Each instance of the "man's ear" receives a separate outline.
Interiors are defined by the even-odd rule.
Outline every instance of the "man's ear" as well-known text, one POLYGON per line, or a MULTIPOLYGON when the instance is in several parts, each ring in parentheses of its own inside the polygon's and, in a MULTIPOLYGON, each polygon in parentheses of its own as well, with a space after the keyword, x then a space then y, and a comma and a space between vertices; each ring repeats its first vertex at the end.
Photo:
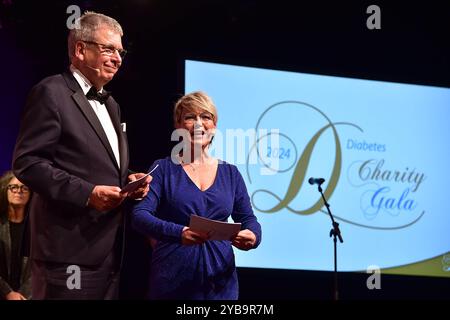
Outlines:
POLYGON ((75 58, 76 56, 79 60, 84 61, 85 57, 86 48, 84 44, 82 42, 78 41, 75 45, 75 58))

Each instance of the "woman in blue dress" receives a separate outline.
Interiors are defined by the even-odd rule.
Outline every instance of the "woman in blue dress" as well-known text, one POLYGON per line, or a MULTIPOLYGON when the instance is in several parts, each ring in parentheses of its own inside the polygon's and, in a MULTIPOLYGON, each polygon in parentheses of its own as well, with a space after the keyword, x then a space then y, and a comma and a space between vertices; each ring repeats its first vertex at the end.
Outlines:
POLYGON ((158 160, 151 167, 160 166, 154 171, 149 194, 133 208, 131 221, 134 228, 152 239, 153 249, 150 276, 150 299, 183 299, 202 300, 225 299, 230 300, 237 299, 239 290, 234 256, 232 245, 241 250, 249 250, 257 247, 261 240, 261 228, 253 211, 244 181, 236 166, 221 161, 210 156, 207 152, 217 125, 217 112, 213 102, 204 92, 194 92, 180 98, 174 107, 174 121, 176 129, 183 135, 183 148, 170 157, 158 160), (225 221, 231 216, 234 222, 241 222, 241 230, 230 240, 208 240, 209 235, 205 232, 195 231, 189 228, 190 216, 194 214, 214 220, 225 221))

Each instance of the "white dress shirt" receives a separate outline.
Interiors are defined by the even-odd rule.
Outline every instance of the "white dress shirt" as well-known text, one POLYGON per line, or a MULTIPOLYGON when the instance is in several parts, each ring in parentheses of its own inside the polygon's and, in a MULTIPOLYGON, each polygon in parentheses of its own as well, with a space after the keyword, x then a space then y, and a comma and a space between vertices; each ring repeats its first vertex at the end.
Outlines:
MULTIPOLYGON (((105 132, 108 139, 110 145, 112 149, 117 163, 120 169, 120 159, 118 138, 111 119, 105 105, 96 100, 88 100, 99 120, 105 132)), ((73 75, 77 81, 80 85, 85 95, 89 91, 92 86, 89 80, 77 69, 71 64, 70 69, 73 75)), ((104 90, 101 88, 100 92, 104 90)))

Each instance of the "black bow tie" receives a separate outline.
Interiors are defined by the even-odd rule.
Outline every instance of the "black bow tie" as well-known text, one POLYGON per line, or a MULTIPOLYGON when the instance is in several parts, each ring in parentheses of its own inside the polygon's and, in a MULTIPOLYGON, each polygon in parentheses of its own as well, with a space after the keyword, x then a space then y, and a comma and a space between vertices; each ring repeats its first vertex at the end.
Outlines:
POLYGON ((105 90, 104 89, 102 93, 98 92, 94 86, 92 86, 88 92, 86 94, 87 99, 90 100, 96 100, 100 102, 102 104, 104 104, 111 94, 111 93, 105 90))

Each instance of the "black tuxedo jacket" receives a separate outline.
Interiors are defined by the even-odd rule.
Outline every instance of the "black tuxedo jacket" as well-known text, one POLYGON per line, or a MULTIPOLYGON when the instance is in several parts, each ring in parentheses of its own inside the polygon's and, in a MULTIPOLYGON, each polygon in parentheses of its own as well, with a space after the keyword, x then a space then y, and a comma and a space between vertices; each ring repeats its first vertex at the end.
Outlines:
POLYGON ((68 71, 62 74, 49 77, 43 80, 34 87, 28 97, 21 121, 21 125, 13 157, 13 170, 19 180, 30 187, 35 192, 31 204, 30 212, 31 236, 31 257, 35 259, 72 264, 93 265, 101 263, 113 247, 117 231, 123 221, 123 216, 119 208, 106 213, 101 213, 86 206, 87 201, 95 185, 106 185, 122 187, 127 181, 129 157, 126 133, 121 130, 119 106, 111 96, 105 103, 118 137, 120 156, 120 170, 101 124, 78 83, 71 73, 68 71))

